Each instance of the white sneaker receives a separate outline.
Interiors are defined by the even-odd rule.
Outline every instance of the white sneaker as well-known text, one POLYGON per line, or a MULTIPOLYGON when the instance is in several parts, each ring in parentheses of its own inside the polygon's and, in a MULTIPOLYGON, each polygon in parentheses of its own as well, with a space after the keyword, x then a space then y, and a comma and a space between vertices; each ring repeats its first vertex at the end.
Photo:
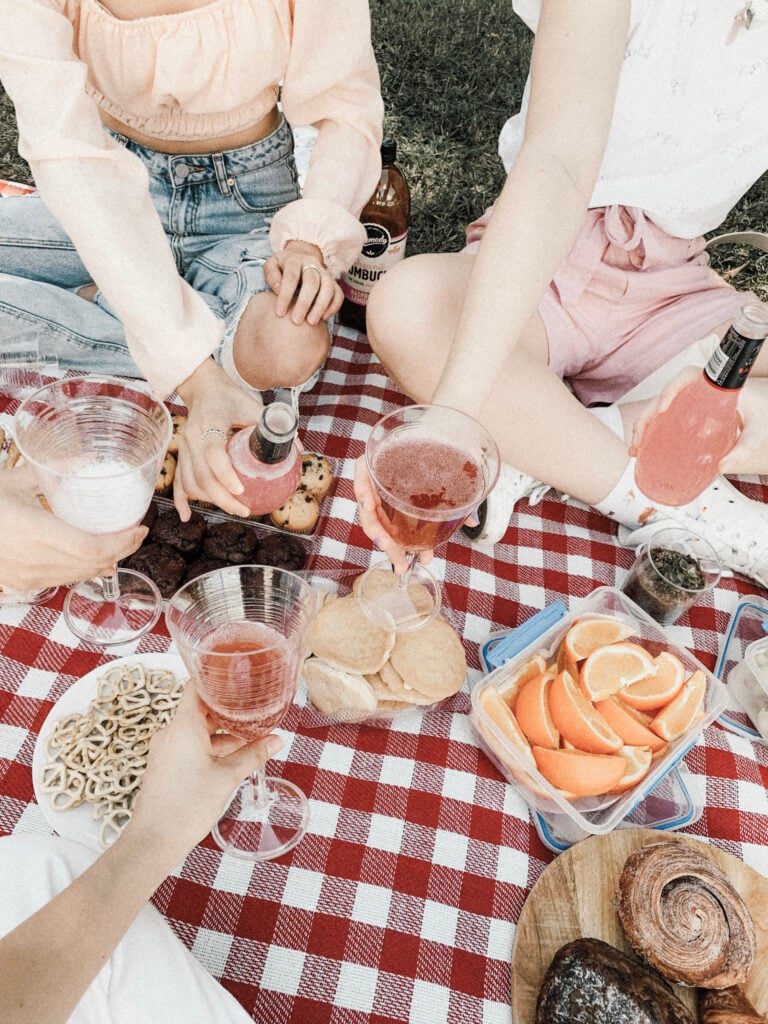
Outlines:
POLYGON ((697 531, 713 546, 725 566, 754 580, 762 586, 768 589, 768 506, 748 498, 720 475, 693 503, 678 508, 666 507, 649 523, 634 529, 620 524, 618 534, 619 542, 626 546, 635 547, 647 541, 660 525, 685 525, 697 531))
POLYGON ((462 532, 470 539, 480 544, 492 545, 500 541, 506 533, 516 503, 522 498, 528 496, 531 504, 537 504, 550 487, 507 464, 502 462, 499 478, 493 489, 477 510, 478 526, 462 526, 462 532))

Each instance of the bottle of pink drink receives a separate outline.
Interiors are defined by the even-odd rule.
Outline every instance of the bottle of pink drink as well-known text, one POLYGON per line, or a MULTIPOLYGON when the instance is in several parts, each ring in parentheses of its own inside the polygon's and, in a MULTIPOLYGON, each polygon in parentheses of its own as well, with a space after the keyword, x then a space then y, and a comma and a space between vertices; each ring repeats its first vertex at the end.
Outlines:
POLYGON ((246 489, 237 498, 250 509, 250 515, 263 515, 280 507, 295 491, 301 477, 301 457, 294 440, 298 427, 298 415, 291 405, 281 402, 274 402, 264 408, 258 424, 241 429, 229 440, 228 453, 239 478, 246 489))
POLYGON ((700 376, 684 387, 665 410, 655 415, 644 431, 637 455, 635 481, 644 495, 663 504, 674 506, 686 504, 703 491, 717 475, 720 461, 735 446, 741 427, 737 406, 740 391, 768 333, 768 307, 753 301, 744 306, 711 357, 700 376))

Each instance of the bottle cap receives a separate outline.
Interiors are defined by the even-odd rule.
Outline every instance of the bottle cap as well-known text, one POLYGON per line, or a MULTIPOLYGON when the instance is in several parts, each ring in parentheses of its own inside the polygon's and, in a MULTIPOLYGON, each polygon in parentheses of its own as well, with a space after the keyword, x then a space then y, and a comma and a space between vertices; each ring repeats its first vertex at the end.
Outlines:
POLYGON ((385 137, 382 141, 380 150, 383 167, 394 163, 397 156, 397 148, 395 140, 390 137, 385 137))
POLYGON ((250 451, 261 462, 271 464, 284 460, 290 452, 298 427, 298 414, 292 406, 283 402, 274 402, 264 408, 259 422, 254 428, 249 440, 250 451))
POLYGON ((737 332, 744 337, 755 339, 765 338, 768 333, 768 307, 757 300, 744 305, 734 319, 733 325, 737 332))

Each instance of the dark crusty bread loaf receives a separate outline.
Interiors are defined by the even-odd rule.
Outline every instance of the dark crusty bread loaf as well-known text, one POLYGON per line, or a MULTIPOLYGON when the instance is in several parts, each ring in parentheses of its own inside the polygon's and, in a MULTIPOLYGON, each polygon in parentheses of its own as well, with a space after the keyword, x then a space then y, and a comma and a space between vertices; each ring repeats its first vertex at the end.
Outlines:
POLYGON ((739 986, 735 986, 719 990, 707 989, 698 989, 698 1007, 700 1024, 765 1024, 766 1018, 758 1012, 747 998, 739 986))
POLYGON ((537 1003, 535 1024, 695 1024, 694 1018, 686 1006, 677 998, 671 986, 651 968, 599 939, 581 938, 566 944, 558 950, 544 977, 537 1003))

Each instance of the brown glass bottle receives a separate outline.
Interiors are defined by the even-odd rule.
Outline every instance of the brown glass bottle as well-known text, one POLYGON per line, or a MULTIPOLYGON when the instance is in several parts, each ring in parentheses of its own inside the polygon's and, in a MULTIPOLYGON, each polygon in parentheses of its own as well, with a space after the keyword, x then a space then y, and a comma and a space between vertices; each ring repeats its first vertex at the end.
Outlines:
POLYGON ((410 213, 410 194, 406 178, 396 163, 396 142, 386 137, 381 144, 382 173, 374 193, 362 211, 360 219, 366 229, 367 239, 359 258, 347 272, 343 274, 340 282, 345 298, 339 314, 340 321, 345 325, 364 332, 366 328, 365 314, 368 296, 376 281, 392 266, 404 257, 410 213))

